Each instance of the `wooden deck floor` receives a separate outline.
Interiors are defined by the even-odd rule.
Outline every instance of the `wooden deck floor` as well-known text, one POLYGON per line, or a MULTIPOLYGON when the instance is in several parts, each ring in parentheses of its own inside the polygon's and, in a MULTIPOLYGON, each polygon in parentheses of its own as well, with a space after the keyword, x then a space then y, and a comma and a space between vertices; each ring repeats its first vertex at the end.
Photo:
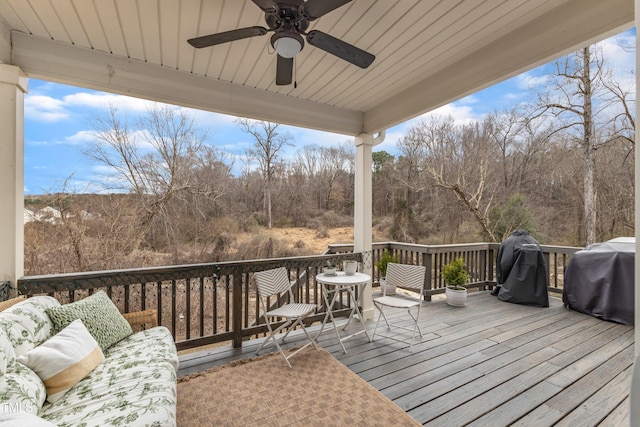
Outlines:
MULTIPOLYGON (((602 321, 590 316, 564 309, 560 299, 551 297, 551 308, 528 307, 499 301, 487 291, 470 294, 465 308, 451 308, 442 299, 426 303, 420 316, 423 338, 410 352, 407 345, 381 338, 370 344, 363 334, 345 342, 348 353, 344 355, 331 328, 319 337, 320 345, 421 423, 434 426, 549 426, 553 425, 576 426, 628 426, 629 392, 634 346, 633 327, 602 321)), ((228 346, 181 356, 180 375, 223 364, 235 359, 253 357, 259 341, 246 342, 242 349, 232 349, 228 346)), ((371 321, 367 326, 371 331, 374 325, 371 321)))

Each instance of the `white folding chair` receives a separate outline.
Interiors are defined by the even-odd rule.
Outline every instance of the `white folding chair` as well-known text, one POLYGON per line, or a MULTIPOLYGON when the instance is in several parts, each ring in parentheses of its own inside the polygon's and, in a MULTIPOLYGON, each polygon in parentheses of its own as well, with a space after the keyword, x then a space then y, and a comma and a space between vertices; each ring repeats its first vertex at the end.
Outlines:
POLYGON ((257 272, 253 273, 256 282, 258 295, 268 330, 269 335, 256 352, 257 355, 265 345, 271 340, 273 340, 277 348, 284 358, 289 367, 292 367, 288 359, 310 345, 317 349, 319 349, 315 341, 307 331, 302 320, 315 312, 317 305, 313 304, 295 303, 293 293, 291 289, 295 281, 289 281, 288 274, 285 267, 280 267, 275 269, 257 272), (289 328, 282 338, 283 342, 291 331, 299 325, 306 335, 310 342, 295 351, 288 356, 286 356, 275 335, 285 328, 289 328), (268 306, 270 297, 280 298, 284 294, 288 294, 289 302, 277 308, 270 310, 268 306), (272 329, 279 320, 277 319, 285 319, 283 323, 275 329, 272 329))
MULTIPOLYGON (((376 323, 372 339, 374 339, 381 319, 383 317, 389 331, 393 327, 413 332, 409 341, 411 349, 417 331, 420 337, 422 337, 418 322, 421 307, 423 302, 422 298, 423 294, 426 271, 426 267, 412 265, 392 263, 388 263, 387 267, 386 280, 387 286, 391 285, 395 285, 397 289, 405 289, 417 293, 418 297, 398 294, 391 296, 387 296, 385 291, 382 297, 373 299, 374 306, 379 310, 380 314, 376 323), (389 322, 386 314, 390 311, 400 309, 406 310, 413 323, 412 327, 408 327, 402 324, 389 322), (417 307, 415 317, 411 310, 417 307)), ((389 335, 377 334, 396 341, 407 342, 407 340, 401 338, 397 335, 389 335)))

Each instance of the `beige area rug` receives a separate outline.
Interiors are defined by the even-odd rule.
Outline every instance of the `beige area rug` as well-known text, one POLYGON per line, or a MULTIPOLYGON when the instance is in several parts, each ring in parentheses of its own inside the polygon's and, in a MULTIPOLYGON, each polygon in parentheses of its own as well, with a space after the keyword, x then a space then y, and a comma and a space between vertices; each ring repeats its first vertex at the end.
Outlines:
POLYGON ((179 427, 218 426, 409 426, 420 425, 390 400, 339 362, 325 350, 308 348, 290 359, 293 368, 289 368, 279 353, 271 354, 246 361, 241 361, 179 378, 178 385, 177 421, 179 427))

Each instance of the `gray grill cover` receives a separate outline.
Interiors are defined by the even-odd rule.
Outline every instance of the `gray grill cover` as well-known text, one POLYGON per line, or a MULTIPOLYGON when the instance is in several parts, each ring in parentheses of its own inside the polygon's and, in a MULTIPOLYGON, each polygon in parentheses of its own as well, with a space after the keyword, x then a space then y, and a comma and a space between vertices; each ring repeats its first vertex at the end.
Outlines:
POLYGON ((566 268, 563 293, 564 306, 602 319, 629 325, 634 325, 634 272, 635 238, 618 238, 606 242, 593 244, 582 250, 575 253, 566 268))
POLYGON ((542 252, 537 241, 524 230, 517 230, 500 245, 496 265, 497 281, 500 286, 498 296, 500 300, 513 303, 544 307, 549 307, 548 292, 548 276, 542 252))

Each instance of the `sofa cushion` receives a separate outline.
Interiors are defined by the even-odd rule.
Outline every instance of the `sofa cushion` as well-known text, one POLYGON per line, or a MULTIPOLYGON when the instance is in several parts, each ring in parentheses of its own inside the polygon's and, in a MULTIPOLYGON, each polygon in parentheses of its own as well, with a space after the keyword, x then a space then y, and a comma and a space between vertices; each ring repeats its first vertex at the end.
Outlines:
POLYGON ((105 359, 104 364, 107 369, 117 372, 118 366, 165 362, 171 364, 177 373, 178 367, 178 356, 173 338, 169 330, 166 327, 160 326, 136 333, 119 342, 105 351, 105 359))
POLYGON ((0 313, 0 329, 2 329, 11 342, 16 356, 18 356, 30 350, 45 341, 52 335, 53 325, 50 318, 44 311, 48 308, 59 307, 60 303, 55 298, 47 296, 38 296, 27 299, 1 312, 0 313))
POLYGON ((36 415, 26 412, 10 412, 4 413, 0 412, 0 427, 13 427, 17 426, 34 427, 56 427, 56 425, 49 422, 41 418, 36 415))
POLYGON ((45 403, 39 415, 47 420, 59 425, 108 426, 120 426, 147 425, 170 426, 175 425, 177 396, 176 397, 177 363, 177 355, 174 342, 168 329, 164 327, 156 327, 135 334, 121 341, 105 351, 105 361, 95 369, 54 404, 45 403))
POLYGON ((81 319, 77 319, 57 334, 39 346, 18 357, 17 361, 32 369, 43 381, 47 390, 47 400, 53 403, 62 397, 67 391, 81 380, 104 360, 104 356, 99 346, 83 324, 81 319))
POLYGON ((6 374, 0 381, 0 412, 28 412, 36 415, 45 402, 46 394, 45 387, 38 375, 30 369, 14 360, 8 365, 6 374))
POLYGON ((53 307, 45 310, 53 322, 57 331, 61 330, 68 326, 71 322, 77 319, 81 319, 88 330, 100 346, 103 351, 109 348, 110 346, 132 334, 133 332, 129 324, 120 313, 118 309, 108 296, 104 291, 100 291, 84 299, 57 307, 53 307))
POLYGON ((15 354, 11 343, 4 330, 5 329, 0 328, 0 378, 4 377, 7 370, 7 366, 15 359, 15 354))

